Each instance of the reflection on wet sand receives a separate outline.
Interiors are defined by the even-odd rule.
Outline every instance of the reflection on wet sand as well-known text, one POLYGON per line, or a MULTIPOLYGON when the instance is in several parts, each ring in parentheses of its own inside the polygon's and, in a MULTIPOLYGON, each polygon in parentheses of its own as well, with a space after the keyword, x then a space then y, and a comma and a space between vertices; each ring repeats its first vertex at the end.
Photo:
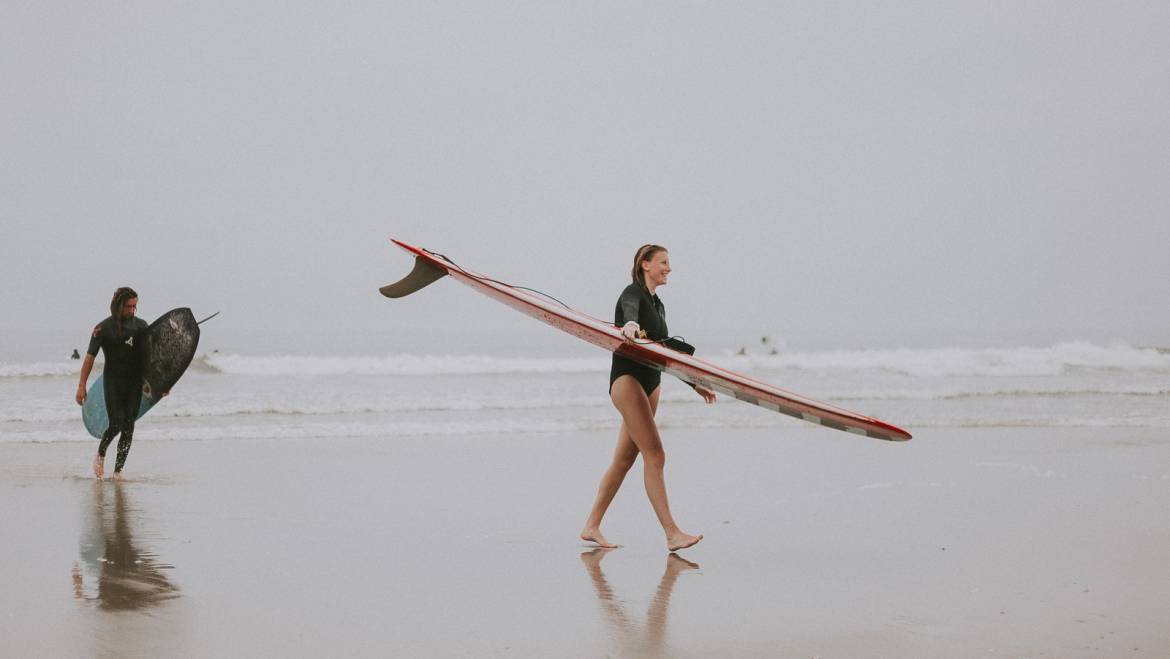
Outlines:
POLYGON ((95 481, 93 485, 91 502, 87 505, 85 530, 80 542, 81 560, 73 566, 74 598, 97 603, 103 610, 130 611, 148 608, 179 596, 177 587, 172 584, 164 572, 173 566, 158 563, 157 556, 137 545, 134 540, 135 526, 140 521, 140 512, 130 505, 129 487, 123 483, 95 481))
POLYGON ((666 628, 669 603, 678 575, 685 571, 700 568, 698 564, 688 561, 673 553, 667 555, 665 570, 647 612, 644 627, 635 622, 626 612, 621 600, 616 597, 601 568, 601 560, 613 549, 597 548, 580 554, 581 559, 592 581, 602 609, 603 615, 611 629, 611 634, 621 647, 621 656, 654 657, 671 656, 666 640, 666 628))

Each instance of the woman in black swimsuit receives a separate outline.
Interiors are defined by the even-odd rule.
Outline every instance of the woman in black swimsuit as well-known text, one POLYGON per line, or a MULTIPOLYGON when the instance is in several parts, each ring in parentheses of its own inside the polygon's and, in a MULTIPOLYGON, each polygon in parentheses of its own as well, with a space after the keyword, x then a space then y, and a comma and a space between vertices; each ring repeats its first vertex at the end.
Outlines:
MULTIPOLYGON (((638 455, 643 457, 646 492, 666 535, 668 550, 673 551, 692 546, 702 539, 703 535, 690 535, 680 529, 671 515, 664 480, 665 453, 654 418, 658 404, 661 373, 656 369, 636 363, 614 353, 610 376, 610 394, 612 402, 622 416, 622 423, 612 463, 603 476, 594 505, 580 537, 604 547, 617 547, 603 537, 600 528, 601 520, 638 455)), ((647 339, 658 341, 668 337, 664 306, 655 293, 657 287, 664 285, 671 270, 667 250, 659 245, 643 245, 636 254, 632 274, 633 283, 622 292, 615 309, 615 324, 621 327, 626 341, 633 342, 642 331, 647 339)), ((704 387, 695 385, 694 390, 709 403, 714 402, 716 394, 704 387)))

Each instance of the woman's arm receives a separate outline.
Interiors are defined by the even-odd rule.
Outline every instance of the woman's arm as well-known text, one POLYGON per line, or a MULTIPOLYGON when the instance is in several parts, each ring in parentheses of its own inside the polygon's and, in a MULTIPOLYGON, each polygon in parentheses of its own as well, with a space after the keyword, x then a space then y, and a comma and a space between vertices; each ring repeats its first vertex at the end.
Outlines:
POLYGON ((621 327, 623 335, 628 342, 632 342, 637 337, 641 328, 638 322, 641 303, 641 296, 635 287, 629 286, 622 293, 618 301, 618 318, 615 319, 621 327))

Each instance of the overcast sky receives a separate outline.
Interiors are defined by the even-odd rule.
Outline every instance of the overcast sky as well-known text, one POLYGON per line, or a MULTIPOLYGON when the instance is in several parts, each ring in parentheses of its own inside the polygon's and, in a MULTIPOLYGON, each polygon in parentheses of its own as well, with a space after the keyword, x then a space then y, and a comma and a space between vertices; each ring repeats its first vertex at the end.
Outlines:
MULTIPOLYGON (((851 346, 1112 338, 1170 346, 1170 2, 531 3, 66 2, 8 0, 0 5, 0 326, 12 336, 84 337, 120 284, 137 288, 147 321, 176 305, 223 313, 215 330, 225 337, 341 328, 386 342, 411 333, 473 343, 475 331, 552 332, 448 280, 402 301, 385 301, 375 290, 409 271, 411 262, 387 240, 392 236, 441 252, 482 273, 540 288, 590 313, 609 316, 640 243, 669 246, 675 273, 663 293, 673 330, 698 343, 769 333, 799 345, 817 340, 851 346)), ((339 346, 306 344, 307 353, 347 352, 339 346)))

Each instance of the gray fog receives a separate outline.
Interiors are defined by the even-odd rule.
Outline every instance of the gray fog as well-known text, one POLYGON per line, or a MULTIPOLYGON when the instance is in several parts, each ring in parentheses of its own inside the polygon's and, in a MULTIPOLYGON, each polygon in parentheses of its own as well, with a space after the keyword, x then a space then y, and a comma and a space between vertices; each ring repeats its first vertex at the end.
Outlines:
POLYGON ((448 280, 401 301, 383 300, 376 289, 408 272, 411 262, 390 236, 440 252, 474 270, 546 291, 582 310, 608 318, 641 243, 667 245, 675 272, 662 292, 673 330, 694 343, 727 346, 769 335, 793 348, 1037 344, 1076 339, 1170 346, 1170 4, 1163 2, 614 3, 8 2, 0 4, 0 331, 6 335, 0 358, 53 356, 82 345, 119 285, 134 286, 147 321, 175 306, 190 306, 199 317, 221 310, 206 349, 315 353, 474 352, 481 343, 570 347, 574 342, 448 280))

